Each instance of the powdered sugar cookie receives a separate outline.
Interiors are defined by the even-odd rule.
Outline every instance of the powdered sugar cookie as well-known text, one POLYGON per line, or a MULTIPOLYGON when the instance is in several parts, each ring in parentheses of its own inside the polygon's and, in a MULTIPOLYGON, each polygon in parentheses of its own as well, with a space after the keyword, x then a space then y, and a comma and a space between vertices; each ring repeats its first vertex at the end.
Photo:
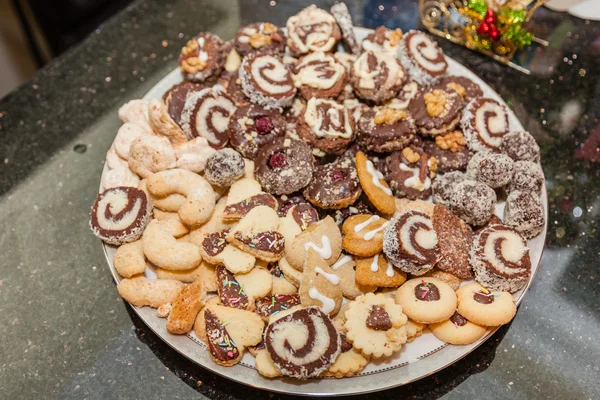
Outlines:
POLYGON ((451 317, 456 309, 457 301, 457 297, 453 289, 448 284, 433 278, 425 277, 408 280, 398 290, 395 297, 396 303, 401 305, 405 314, 413 320, 421 323, 428 324, 443 321, 451 317))
POLYGON ((113 258, 113 265, 121 277, 128 278, 143 273, 146 268, 146 261, 143 250, 143 244, 142 240, 136 240, 136 241, 119 246, 113 258))
POLYGON ((185 169, 197 173, 204 171, 207 161, 215 151, 204 137, 196 137, 191 140, 181 144, 174 146, 177 168, 185 169))

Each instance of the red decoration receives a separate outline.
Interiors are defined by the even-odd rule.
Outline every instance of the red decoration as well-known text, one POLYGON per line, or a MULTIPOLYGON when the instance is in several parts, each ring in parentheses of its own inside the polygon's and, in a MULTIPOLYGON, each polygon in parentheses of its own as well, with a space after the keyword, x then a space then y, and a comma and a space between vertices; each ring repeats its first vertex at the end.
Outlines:
POLYGON ((477 29, 477 33, 482 36, 487 36, 493 41, 498 40, 500 36, 499 32, 495 24, 496 22, 496 18, 494 10, 489 7, 486 12, 483 20, 480 24, 477 29))

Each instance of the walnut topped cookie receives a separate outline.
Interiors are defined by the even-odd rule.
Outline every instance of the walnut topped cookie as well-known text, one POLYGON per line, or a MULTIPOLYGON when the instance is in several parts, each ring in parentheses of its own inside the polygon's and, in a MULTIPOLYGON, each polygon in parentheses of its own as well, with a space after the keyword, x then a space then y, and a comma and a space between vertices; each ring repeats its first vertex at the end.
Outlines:
POLYGON ((182 49, 179 59, 182 73, 185 79, 188 80, 201 83, 212 79, 216 79, 221 72, 225 63, 226 54, 224 52, 225 43, 215 34, 208 32, 202 32, 195 37, 189 40, 182 49))
POLYGON ((242 56, 255 52, 267 52, 279 54, 283 54, 286 43, 286 37, 282 30, 276 26, 268 22, 252 24, 242 27, 237 31, 234 42, 235 49, 242 56))
POLYGON ((387 107, 379 109, 369 109, 363 112, 358 125, 359 133, 358 142, 360 147, 368 151, 383 152, 389 152, 397 150, 401 150, 409 145, 414 141, 416 133, 416 126, 414 120, 409 112, 402 110, 387 107))
POLYGON ((395 56, 399 45, 403 35, 402 30, 399 28, 393 30, 389 29, 384 26, 380 26, 372 33, 365 38, 362 43, 362 47, 364 51, 374 50, 388 52, 395 56))

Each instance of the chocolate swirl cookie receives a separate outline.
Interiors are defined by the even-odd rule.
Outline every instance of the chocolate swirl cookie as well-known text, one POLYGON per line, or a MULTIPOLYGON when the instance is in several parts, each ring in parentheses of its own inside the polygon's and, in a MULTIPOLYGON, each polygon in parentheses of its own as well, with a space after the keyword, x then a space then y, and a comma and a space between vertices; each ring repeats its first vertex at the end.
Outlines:
POLYGON ((345 85, 347 74, 346 70, 343 65, 336 60, 332 54, 321 52, 315 52, 302 57, 294 68, 294 73, 293 78, 295 86, 299 89, 301 95, 304 99, 308 100, 314 97, 325 98, 333 98, 339 95, 345 85))
POLYGON ((280 57, 266 53, 253 53, 244 57, 239 71, 239 75, 243 92, 251 101, 268 109, 279 107, 287 107, 291 105, 296 92, 290 71, 283 62, 280 57))
POLYGON ((241 81, 239 77, 239 71, 237 70, 232 72, 227 71, 223 71, 219 77, 217 82, 224 88, 225 93, 233 100, 236 105, 242 105, 249 102, 249 100, 244 93, 241 86, 241 81))
POLYGON ((369 109, 363 112, 360 120, 358 124, 359 135, 357 141, 360 147, 369 151, 382 152, 389 152, 397 150, 401 150, 411 144, 415 138, 416 134, 416 128, 412 116, 408 113, 402 110, 397 110, 389 108, 385 108, 380 110, 369 109))
POLYGON ((276 109, 269 110, 257 105, 251 104, 246 104, 237 108, 230 119, 229 126, 229 135, 231 145, 245 157, 254 161, 258 153, 259 149, 268 143, 279 137, 285 136, 286 128, 286 121, 282 114, 276 109))
POLYGON ((214 80, 221 72, 225 63, 226 55, 224 51, 225 43, 215 34, 208 32, 202 32, 195 37, 189 40, 182 49, 179 59, 181 71, 185 79, 199 83, 214 80))
POLYGON ((297 132, 302 139, 311 145, 328 154, 340 155, 345 151, 349 144, 353 141, 356 134, 355 122, 353 117, 346 107, 332 100, 311 98, 308 102, 303 113, 301 113, 297 121, 297 132))
POLYGON ((354 63, 351 70, 350 81, 355 90, 356 94, 363 99, 377 103, 382 103, 391 98, 396 96, 407 80, 407 76, 403 67, 393 54, 377 51, 365 51, 354 63))
POLYGON ((182 82, 171 87, 163 96, 163 100, 167 108, 168 113, 176 124, 181 127, 182 123, 181 118, 188 95, 192 93, 198 92, 206 88, 205 85, 192 82, 182 82))
POLYGON ((318 376, 325 371, 333 364, 340 353, 341 347, 341 341, 337 330, 329 317, 317 307, 308 307, 294 312, 274 322, 268 326, 264 336, 265 345, 273 362, 283 375, 301 379, 305 379, 318 376))
POLYGON ((362 42, 362 47, 364 51, 369 51, 371 50, 387 52, 395 56, 402 37, 402 30, 399 28, 392 30, 384 26, 380 26, 372 33, 367 36, 362 42))
POLYGON ((514 293, 524 287, 528 282, 531 272, 531 262, 526 240, 516 231, 506 226, 498 224, 484 229, 475 239, 471 251, 471 261, 475 274, 476 280, 486 287, 490 289, 514 293))
POLYGON ((307 53, 318 51, 327 52, 331 51, 341 37, 341 33, 338 25, 334 17, 326 11, 318 8, 313 4, 288 19, 286 25, 288 37, 287 44, 291 53, 297 57, 307 53))
POLYGON ((429 85, 433 83, 435 79, 445 74, 448 67, 448 65, 442 50, 432 37, 420 31, 412 30, 405 34, 400 43, 398 50, 398 55, 402 64, 408 73, 411 79, 422 85, 429 85))
POLYGON ((432 269, 440 258, 440 251, 438 245, 438 238, 431 219, 428 215, 420 211, 413 210, 409 210, 392 219, 384 232, 384 236, 383 251, 386 256, 396 267, 405 272, 415 275, 421 275, 432 269))
POLYGON ((490 98, 477 98, 470 101, 465 108, 461 120, 461 126, 469 147, 473 151, 477 152, 482 151, 499 151, 503 141, 504 136, 509 132, 509 124, 507 111, 505 106, 490 98))
POLYGON ((121 186, 108 189, 98 195, 91 211, 89 224, 95 236, 109 244, 118 245, 135 241, 141 237, 145 229, 152 217, 152 205, 144 191, 138 189, 134 187, 121 186))
POLYGON ((237 32, 234 41, 234 45, 239 54, 243 56, 255 52, 278 54, 283 54, 286 44, 286 35, 276 26, 266 21, 261 23, 254 23, 240 28, 237 32))
POLYGON ((202 137, 206 138, 210 146, 216 149, 220 149, 226 146, 229 140, 227 132, 230 117, 236 109, 234 102, 231 99, 223 90, 217 87, 213 87, 189 94, 185 103, 181 118, 183 131, 190 137, 202 137))

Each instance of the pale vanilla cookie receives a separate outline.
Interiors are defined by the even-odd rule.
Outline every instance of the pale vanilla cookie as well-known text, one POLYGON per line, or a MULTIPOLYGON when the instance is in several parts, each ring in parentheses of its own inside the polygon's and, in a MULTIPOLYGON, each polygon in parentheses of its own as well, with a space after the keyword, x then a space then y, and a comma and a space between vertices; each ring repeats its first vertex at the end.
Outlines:
POLYGON ((508 323, 516 314, 517 307, 511 294, 507 292, 490 291, 486 289, 478 283, 475 282, 462 287, 457 291, 458 303, 458 312, 468 320, 476 324, 487 326, 496 326, 508 323))
POLYGON ((356 263, 353 257, 348 255, 342 254, 340 257, 331 267, 333 271, 340 279, 340 285, 344 297, 350 299, 354 299, 359 296, 366 293, 373 292, 377 289, 377 286, 362 285, 357 282, 356 277, 356 263))
POLYGON ((203 269, 199 266, 190 270, 172 271, 167 270, 160 268, 156 268, 155 272, 158 279, 172 279, 180 281, 184 283, 191 283, 200 279, 203 277, 203 269))
POLYGON ((174 146, 177 168, 184 169, 197 173, 200 173, 204 171, 208 160, 213 153, 215 153, 215 149, 210 146, 206 138, 202 137, 195 137, 193 139, 181 144, 174 146))
POLYGON ((225 230, 204 234, 195 234, 191 235, 191 241, 199 246, 203 259, 209 263, 215 265, 223 264, 232 274, 249 272, 255 266, 256 260, 254 256, 239 249, 226 241, 226 237, 230 230, 225 228, 225 230))
POLYGON ((456 292, 460 287, 461 283, 464 281, 451 273, 439 270, 436 266, 434 268, 423 275, 423 277, 431 277, 437 279, 446 283, 456 292))
POLYGON ((118 113, 119 119, 125 123, 134 123, 140 125, 147 132, 151 134, 152 130, 149 124, 148 108, 149 104, 148 100, 138 99, 134 99, 124 104, 119 108, 118 113))
POLYGON ((396 211, 393 216, 397 216, 407 211, 411 210, 415 210, 420 211, 432 217, 434 210, 434 204, 427 201, 422 200, 418 199, 414 200, 410 200, 406 198, 396 198, 395 201, 396 207, 396 211))
POLYGON ((206 291, 202 287, 202 282, 195 282, 186 286, 179 294, 171 304, 172 308, 169 314, 166 326, 167 331, 174 334, 184 334, 188 332, 192 329, 198 313, 203 306, 206 295, 206 291))
POLYGON ((287 260, 291 266, 299 270, 303 270, 304 260, 309 249, 313 249, 322 258, 326 261, 328 265, 332 265, 340 256, 342 248, 342 239, 340 231, 332 217, 328 216, 326 218, 311 225, 303 232, 296 236, 290 245, 286 246, 286 256, 287 260))
POLYGON ((371 203, 382 213, 387 215, 392 214, 396 211, 395 199, 390 188, 384 179, 383 174, 376 169, 372 161, 367 158, 365 154, 360 151, 356 153, 356 167, 361 187, 371 203))
POLYGON ((146 268, 146 262, 143 250, 143 240, 138 240, 133 242, 120 245, 113 258, 113 265, 121 277, 125 278, 129 278, 135 275, 142 274, 146 268))
POLYGON ((150 199, 155 211, 156 209, 165 212, 173 213, 177 213, 180 207, 185 203, 186 199, 183 195, 176 193, 162 197, 155 196, 150 193, 147 188, 147 179, 143 179, 139 181, 137 186, 140 190, 144 191, 150 199))
POLYGON ((153 308, 157 308, 162 305, 168 303, 172 303, 184 286, 182 282, 175 280, 150 280, 143 276, 122 279, 117 285, 117 289, 122 298, 133 305, 138 307, 149 306, 153 308))
POLYGON ((389 223, 389 221, 377 215, 359 214, 348 217, 344 222, 342 226, 342 231, 343 237, 342 246, 345 251, 351 254, 363 257, 373 256, 382 252, 383 248, 383 232, 389 223))
POLYGON ((292 267, 287 260, 285 256, 279 260, 278 265, 282 272, 284 276, 284 278, 294 285, 294 286, 298 287, 300 286, 300 282, 302 278, 302 272, 292 267))
POLYGON ((208 293, 217 292, 218 288, 215 267, 203 261, 198 267, 199 280, 202 281, 203 285, 205 289, 208 293))
POLYGON ((273 362, 266 348, 262 348, 256 352, 255 357, 255 367, 259 374, 268 378, 273 378, 282 376, 281 372, 273 362))
POLYGON ((324 313, 331 315, 336 315, 342 305, 343 295, 340 283, 340 279, 333 271, 325 260, 313 249, 309 249, 307 253, 303 270, 303 274, 299 290, 301 304, 306 307, 311 306, 319 306, 324 313))
POLYGON ((132 142, 129 150, 128 165, 131 170, 143 178, 146 178, 157 172, 167 170, 176 166, 176 157, 174 148, 168 139, 164 137, 153 135, 144 135, 137 138, 132 142))
POLYGON ((391 262, 382 254, 377 254, 373 257, 357 259, 356 274, 356 280, 358 284, 373 287, 396 287, 402 284, 407 280, 407 274, 394 268, 391 262))
POLYGON ((202 236, 201 233, 210 233, 228 229, 229 229, 236 224, 233 222, 226 222, 223 220, 224 212, 229 196, 225 196, 220 198, 217 202, 215 206, 214 210, 209 220, 203 224, 196 228, 192 229, 192 237, 199 234, 198 239, 195 243, 199 245, 202 236))
POLYGON ((256 266, 254 269, 244 274, 236 274, 235 277, 251 299, 256 299, 264 297, 270 294, 272 290, 272 277, 268 270, 256 266))
POLYGON ((241 359, 246 348, 257 345, 262 339, 264 327, 264 323, 258 315, 252 312, 218 305, 207 305, 197 316, 194 326, 194 330, 199 337, 208 345, 210 356, 217 364, 225 366, 231 366, 237 364, 241 359))
POLYGON ((405 326, 406 327, 407 337, 407 343, 413 342, 417 337, 421 336, 426 325, 409 319, 408 320, 405 326))
POLYGON ((279 223, 279 218, 276 211, 266 206, 259 206, 254 208, 243 217, 237 225, 233 227, 227 235, 226 240, 241 250, 267 262, 274 262, 279 260, 283 256, 285 239, 277 230, 279 223))
POLYGON ((289 295, 298 293, 298 288, 286 278, 284 273, 281 269, 278 263, 269 265, 269 271, 272 277, 272 290, 271 290, 274 295, 289 295))
POLYGON ((456 345, 464 345, 472 343, 478 340, 485 335, 487 328, 469 321, 457 312, 455 312, 449 320, 442 322, 429 325, 429 328, 437 338, 445 342, 456 345))
POLYGON ((407 339, 405 326, 407 319, 401 306, 395 304, 393 299, 389 298, 382 294, 369 293, 358 297, 353 301, 349 303, 345 316, 346 321, 344 325, 346 332, 347 340, 352 343, 353 347, 359 350, 366 356, 371 356, 375 358, 387 357, 400 350, 407 339))
POLYGON ((198 266, 202 260, 200 249, 195 244, 176 240, 175 235, 175 231, 178 227, 178 222, 174 220, 162 220, 164 221, 153 220, 146 229, 142 237, 144 254, 148 260, 158 267, 164 269, 177 271, 184 270, 189 270, 198 266))
POLYGON ((456 309, 457 303, 457 297, 453 289, 446 283, 434 278, 426 277, 420 277, 405 282, 398 290, 396 294, 396 303, 402 306, 405 314, 411 319, 418 322, 426 324, 440 322, 450 318, 456 309))
POLYGON ((333 364, 328 370, 323 373, 323 376, 339 378, 350 377, 360 373, 369 362, 369 357, 363 355, 360 350, 355 349, 348 341, 344 333, 340 333, 341 347, 341 353, 333 364))

